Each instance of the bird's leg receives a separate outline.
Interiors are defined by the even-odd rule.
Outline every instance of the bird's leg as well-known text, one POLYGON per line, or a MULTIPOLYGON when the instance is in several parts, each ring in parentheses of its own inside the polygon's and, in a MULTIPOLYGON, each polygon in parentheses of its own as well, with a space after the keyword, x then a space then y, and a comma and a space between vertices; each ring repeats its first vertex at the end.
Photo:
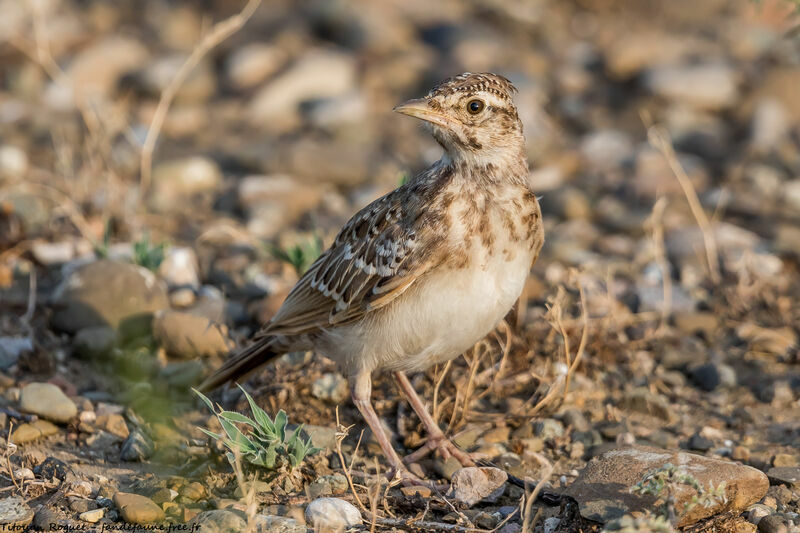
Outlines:
POLYGON ((371 375, 367 372, 361 372, 350 379, 350 390, 352 400, 374 434, 380 446, 392 469, 392 475, 399 474, 402 481, 406 484, 418 485, 422 483, 421 480, 408 471, 397 453, 393 448, 389 439, 370 401, 371 391, 371 375))
POLYGON ((406 457, 406 462, 410 464, 417 461, 434 449, 438 449, 445 460, 450 456, 454 457, 464 466, 475 466, 474 462, 467 453, 460 449, 447 438, 428 411, 404 372, 399 371, 394 373, 402 391, 408 400, 412 408, 425 426, 428 436, 426 443, 419 449, 406 457))

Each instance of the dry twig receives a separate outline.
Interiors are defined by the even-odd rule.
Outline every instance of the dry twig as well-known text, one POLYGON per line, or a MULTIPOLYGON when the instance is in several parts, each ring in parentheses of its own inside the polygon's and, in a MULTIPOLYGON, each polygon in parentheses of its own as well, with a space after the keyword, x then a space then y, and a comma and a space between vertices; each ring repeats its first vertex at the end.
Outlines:
POLYGON ((262 0, 249 0, 240 12, 226 19, 215 24, 195 48, 163 91, 155 111, 146 137, 142 147, 140 163, 140 199, 144 200, 150 184, 152 172, 152 160, 154 149, 170 106, 178 91, 191 72, 199 63, 206 54, 223 41, 238 31, 251 17, 260 4, 262 0))

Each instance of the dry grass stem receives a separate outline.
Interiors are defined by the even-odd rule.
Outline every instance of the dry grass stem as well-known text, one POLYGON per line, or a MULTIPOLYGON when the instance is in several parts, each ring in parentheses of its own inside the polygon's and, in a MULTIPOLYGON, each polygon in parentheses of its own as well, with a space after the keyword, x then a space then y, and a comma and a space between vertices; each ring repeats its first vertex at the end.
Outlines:
POLYGON ((349 433, 349 429, 353 426, 345 427, 341 425, 337 406, 335 411, 337 428, 335 436, 336 451, 344 474, 347 480, 351 491, 355 499, 362 511, 369 512, 360 499, 356 491, 352 478, 351 471, 355 457, 363 435, 362 432, 352 458, 349 467, 345 461, 341 446, 342 443, 349 433))
POLYGON ((152 173, 152 160, 154 149, 170 106, 178 91, 192 71, 207 53, 223 41, 238 31, 251 17, 260 4, 262 0, 249 0, 240 12, 226 19, 215 24, 195 48, 163 91, 155 111, 141 151, 140 168, 140 201, 144 200, 150 185, 152 173))
POLYGON ((650 228, 652 233, 653 247, 656 262, 662 274, 663 299, 661 319, 658 331, 663 332, 671 312, 672 300, 672 282, 669 264, 666 256, 664 240, 663 214, 667 205, 667 200, 663 196, 658 198, 654 205, 652 214, 649 221, 650 228))
POLYGON ((712 282, 716 284, 720 282, 720 269, 716 239, 709 219, 703 208, 695 189, 683 167, 678 160, 667 131, 661 126, 654 125, 647 128, 648 139, 651 145, 662 153, 676 178, 686 198, 692 213, 702 233, 709 272, 712 282))
POLYGON ((553 466, 543 455, 533 452, 537 459, 546 465, 542 478, 537 484, 532 493, 528 496, 522 516, 522 533, 531 533, 540 515, 541 509, 537 513, 532 519, 530 518, 533 504, 549 479, 552 475, 553 470, 553 466))
POLYGON ((448 360, 445 364, 441 373, 436 379, 433 394, 432 416, 434 421, 438 424, 438 421, 441 414, 441 410, 444 404, 439 404, 438 398, 440 388, 452 365, 452 360, 448 360))

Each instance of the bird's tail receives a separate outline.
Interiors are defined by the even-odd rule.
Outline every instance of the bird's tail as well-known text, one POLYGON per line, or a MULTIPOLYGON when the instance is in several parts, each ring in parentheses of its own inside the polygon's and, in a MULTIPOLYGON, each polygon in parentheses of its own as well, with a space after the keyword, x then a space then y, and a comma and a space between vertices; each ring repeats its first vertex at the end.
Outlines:
POLYGON ((264 337, 253 344, 234 353, 226 360, 224 364, 205 380, 198 388, 202 392, 210 391, 229 381, 241 379, 248 374, 284 353, 274 349, 271 337, 264 337))

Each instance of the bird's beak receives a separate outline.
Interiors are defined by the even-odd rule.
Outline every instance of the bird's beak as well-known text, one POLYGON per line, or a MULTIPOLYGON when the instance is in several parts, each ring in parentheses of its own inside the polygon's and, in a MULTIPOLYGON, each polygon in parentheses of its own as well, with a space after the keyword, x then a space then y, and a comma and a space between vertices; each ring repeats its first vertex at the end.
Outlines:
POLYGON ((436 125, 452 130, 454 126, 452 119, 443 114, 434 111, 430 109, 427 99, 422 98, 410 100, 395 107, 393 111, 423 120, 436 125))

